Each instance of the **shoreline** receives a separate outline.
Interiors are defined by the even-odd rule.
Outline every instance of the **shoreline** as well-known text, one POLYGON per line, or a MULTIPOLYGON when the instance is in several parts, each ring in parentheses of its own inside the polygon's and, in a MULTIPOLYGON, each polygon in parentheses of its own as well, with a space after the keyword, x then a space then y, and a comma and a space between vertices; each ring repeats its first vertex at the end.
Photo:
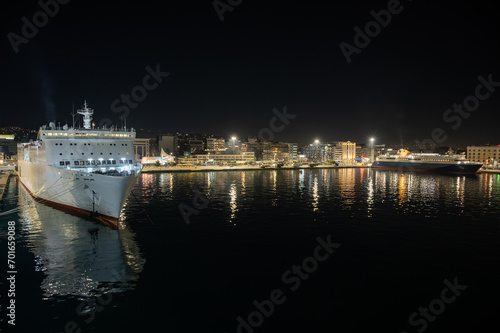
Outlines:
POLYGON ((370 166, 352 165, 344 165, 340 166, 328 165, 320 165, 322 164, 313 167, 307 166, 299 166, 267 167, 263 168, 259 166, 209 166, 187 167, 150 167, 146 166, 142 169, 141 173, 159 173, 182 172, 201 172, 224 171, 240 171, 263 170, 288 170, 311 169, 331 169, 354 168, 370 168, 370 166))
POLYGON ((11 175, 11 172, 4 172, 0 174, 0 200, 2 200, 4 196, 8 181, 11 175))
MULTIPOLYGON (((145 166, 141 172, 142 173, 164 173, 187 172, 202 172, 225 171, 241 171, 264 170, 288 170, 311 169, 333 169, 356 168, 370 168, 370 165, 343 165, 339 166, 331 165, 320 165, 311 167, 309 166, 294 166, 272 167, 267 167, 263 168, 258 166, 209 166, 187 167, 153 167, 145 166)), ((478 174, 484 173, 489 174, 500 174, 500 169, 481 169, 476 172, 478 174)))
POLYGON ((481 169, 476 172, 478 173, 485 173, 496 174, 500 174, 500 169, 481 169))

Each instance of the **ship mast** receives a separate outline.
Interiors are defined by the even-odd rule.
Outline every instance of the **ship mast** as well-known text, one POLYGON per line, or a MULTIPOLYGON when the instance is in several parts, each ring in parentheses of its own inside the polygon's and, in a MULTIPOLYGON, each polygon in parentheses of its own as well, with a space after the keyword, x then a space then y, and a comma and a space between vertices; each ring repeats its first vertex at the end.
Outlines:
POLYGON ((75 129, 75 117, 76 113, 74 111, 74 103, 73 101, 72 111, 71 115, 72 115, 73 124, 72 128, 75 129))
POLYGON ((87 107, 87 103, 85 99, 83 109, 81 109, 77 110, 77 113, 83 115, 84 127, 86 129, 91 129, 91 124, 92 116, 94 112, 93 109, 87 107))

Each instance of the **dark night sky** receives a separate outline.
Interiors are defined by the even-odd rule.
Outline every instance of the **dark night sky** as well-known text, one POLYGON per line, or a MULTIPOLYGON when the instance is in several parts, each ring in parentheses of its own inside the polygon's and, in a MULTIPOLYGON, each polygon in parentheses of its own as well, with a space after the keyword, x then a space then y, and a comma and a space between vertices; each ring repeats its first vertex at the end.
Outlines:
POLYGON ((10 31, 21 36, 23 15, 31 21, 40 7, 37 1, 24 1, 22 5, 10 3, 2 12, 1 74, 0 127, 12 125, 35 128, 51 120, 71 123, 72 102, 79 108, 85 98, 96 111, 96 123, 107 117, 119 124, 119 113, 112 112, 112 102, 142 83, 147 66, 171 73, 127 116, 127 125, 153 131, 202 133, 241 137, 254 136, 273 118, 272 109, 287 107, 288 113, 297 115, 274 139, 304 143, 320 140, 350 140, 363 143, 372 135, 380 143, 406 143, 429 138, 434 128, 441 127, 448 137, 444 144, 469 144, 498 143, 498 122, 500 118, 500 89, 481 102, 478 109, 455 130, 442 119, 446 110, 475 92, 479 75, 500 82, 498 35, 500 22, 494 3, 462 2, 401 1, 402 12, 392 16, 391 22, 358 54, 352 54, 352 62, 348 64, 339 46, 342 41, 354 45, 355 26, 362 28, 373 19, 369 11, 387 9, 388 1, 302 2, 278 1, 243 1, 220 20, 211 1, 72 1, 60 7, 59 12, 15 53, 7 35, 10 31))

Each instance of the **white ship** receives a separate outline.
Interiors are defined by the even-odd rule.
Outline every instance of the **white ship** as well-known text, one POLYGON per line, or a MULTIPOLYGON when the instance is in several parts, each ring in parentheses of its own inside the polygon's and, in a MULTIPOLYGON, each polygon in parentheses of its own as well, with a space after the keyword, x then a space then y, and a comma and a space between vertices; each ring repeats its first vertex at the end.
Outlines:
POLYGON ((20 180, 33 197, 42 202, 63 209, 68 209, 99 218, 117 225, 120 217, 120 212, 128 196, 142 169, 142 164, 136 162, 134 153, 133 144, 136 134, 134 129, 94 128, 92 122, 93 109, 88 108, 86 101, 83 108, 77 111, 83 116, 83 128, 70 128, 66 125, 62 127, 56 127, 54 123, 42 127, 39 131, 37 141, 18 144, 18 170, 20 180))

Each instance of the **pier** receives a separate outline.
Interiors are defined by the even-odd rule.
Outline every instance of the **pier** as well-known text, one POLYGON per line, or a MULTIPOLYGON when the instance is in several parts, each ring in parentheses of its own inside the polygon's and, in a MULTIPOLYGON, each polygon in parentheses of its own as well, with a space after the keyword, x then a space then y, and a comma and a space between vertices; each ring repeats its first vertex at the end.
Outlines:
POLYGON ((479 173, 484 173, 489 174, 487 173, 494 174, 500 174, 500 169, 480 169, 476 172, 479 173))
POLYGON ((7 171, 0 171, 0 201, 3 200, 3 199, 5 192, 7 186, 8 180, 11 174, 11 172, 7 171))
MULTIPOLYGON (((301 166, 284 166, 280 167, 272 166, 251 166, 247 165, 237 166, 157 166, 145 165, 142 170, 142 173, 159 173, 182 172, 201 172, 224 171, 240 171, 263 170, 287 170, 310 169, 332 169, 355 168, 370 168, 370 165, 338 165, 318 164, 320 165, 310 166, 305 165, 301 166)), ((476 174, 484 173, 488 174, 500 174, 500 169, 479 169, 476 174)))
POLYGON ((310 166, 305 165, 303 166, 283 166, 279 167, 275 166, 251 166, 247 165, 237 166, 183 166, 185 167, 177 166, 173 167, 159 166, 144 166, 142 173, 171 172, 191 172, 224 171, 239 171, 262 170, 288 170, 311 169, 331 169, 354 168, 369 168, 369 165, 344 165, 336 166, 338 165, 318 164, 320 165, 310 166))

